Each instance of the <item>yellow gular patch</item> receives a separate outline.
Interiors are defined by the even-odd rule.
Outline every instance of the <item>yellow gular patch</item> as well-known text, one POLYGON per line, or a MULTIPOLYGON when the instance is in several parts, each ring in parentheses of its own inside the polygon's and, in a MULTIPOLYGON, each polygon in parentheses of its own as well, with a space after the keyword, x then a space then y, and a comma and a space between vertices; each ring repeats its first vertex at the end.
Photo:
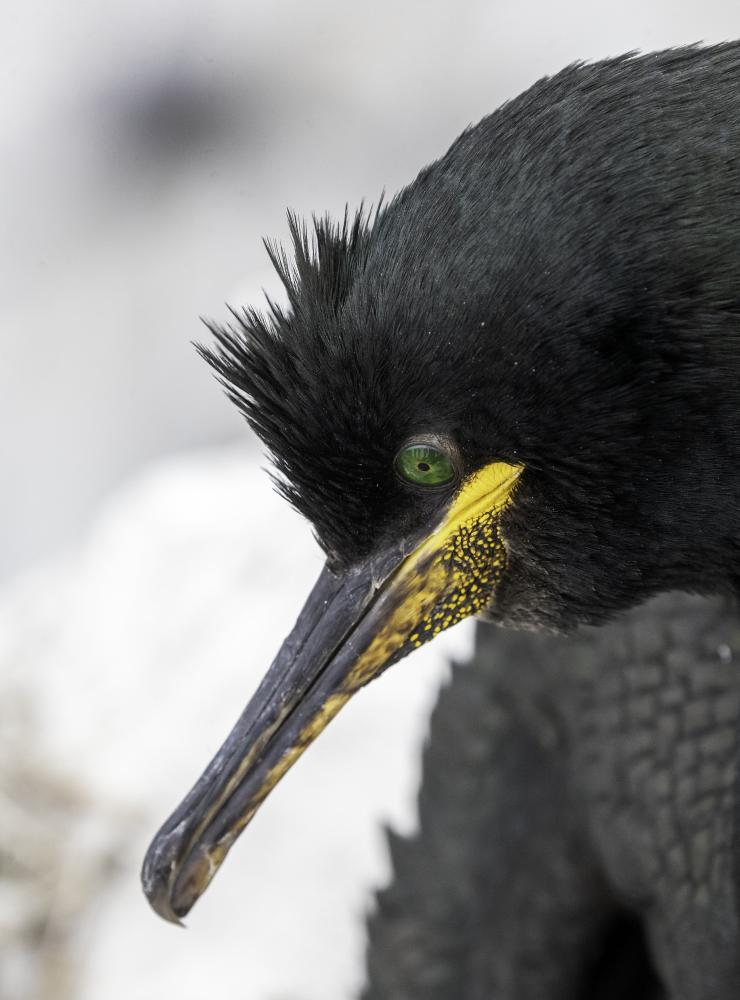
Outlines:
POLYGON ((438 526, 404 561, 384 589, 382 600, 389 604, 389 614, 365 651, 361 654, 342 686, 342 692, 352 693, 365 684, 383 668, 397 661, 441 632, 462 620, 483 610, 490 602, 506 566, 506 552, 499 526, 500 514, 510 501, 522 467, 493 462, 466 480, 438 526))

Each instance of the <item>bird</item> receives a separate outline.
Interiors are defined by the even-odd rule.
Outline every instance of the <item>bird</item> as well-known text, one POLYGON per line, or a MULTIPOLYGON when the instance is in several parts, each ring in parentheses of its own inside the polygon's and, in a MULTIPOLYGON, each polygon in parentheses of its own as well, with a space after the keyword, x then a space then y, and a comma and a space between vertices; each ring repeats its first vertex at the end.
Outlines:
POLYGON ((327 561, 265 677, 213 760, 152 841, 141 871, 144 891, 157 914, 176 922, 188 914, 270 791, 355 692, 440 632, 471 615, 481 620, 473 664, 456 675, 436 710, 420 801, 421 832, 413 842, 394 841, 397 882, 381 896, 369 929, 368 998, 607 997, 620 980, 628 995, 688 1000, 736 998, 740 987, 740 881, 738 745, 737 599, 740 583, 740 41, 573 64, 538 83, 459 135, 448 151, 391 200, 340 217, 315 216, 311 227, 290 213, 291 252, 269 240, 266 248, 285 288, 286 302, 234 310, 228 324, 208 322, 213 340, 198 348, 271 457, 276 489, 308 520, 327 561))

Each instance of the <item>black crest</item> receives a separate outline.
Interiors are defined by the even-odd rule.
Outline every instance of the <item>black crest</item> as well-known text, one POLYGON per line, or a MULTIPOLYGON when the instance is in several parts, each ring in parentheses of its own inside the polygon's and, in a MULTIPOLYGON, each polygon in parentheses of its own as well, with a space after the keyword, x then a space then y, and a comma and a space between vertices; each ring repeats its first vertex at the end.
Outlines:
POLYGON ((313 523, 323 547, 331 552, 338 548, 342 553, 366 547, 389 484, 387 480, 390 467, 387 433, 394 409, 388 403, 389 354, 378 337, 344 307, 352 287, 365 264, 373 227, 381 213, 381 205, 374 211, 361 209, 337 222, 328 217, 314 217, 311 229, 292 212, 288 217, 293 255, 269 240, 264 244, 287 292, 287 309, 268 298, 266 312, 251 307, 232 312, 232 321, 225 325, 206 322, 216 341, 215 348, 198 345, 198 351, 214 369, 227 394, 263 442, 275 468, 274 480, 280 493, 313 523))

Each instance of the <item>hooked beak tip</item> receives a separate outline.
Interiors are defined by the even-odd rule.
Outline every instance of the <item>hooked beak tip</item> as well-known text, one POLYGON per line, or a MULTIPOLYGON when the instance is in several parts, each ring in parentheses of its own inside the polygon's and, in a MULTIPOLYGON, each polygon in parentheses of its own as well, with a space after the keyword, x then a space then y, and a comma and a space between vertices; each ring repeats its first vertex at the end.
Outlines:
POLYGON ((159 896, 150 896, 149 899, 150 904, 156 913, 167 922, 183 928, 186 926, 180 917, 175 911, 167 894, 164 893, 159 896))
POLYGON ((153 843, 145 858, 141 874, 142 887, 149 903, 154 911, 165 921, 183 927, 185 926, 181 919, 187 911, 181 912, 173 906, 171 895, 172 880, 175 870, 175 861, 170 855, 168 837, 161 841, 157 838, 153 843))
POLYGON ((270 669, 211 764, 153 840, 142 869, 143 888, 153 909, 165 920, 179 924, 207 888, 228 851, 270 791, 355 692, 395 662, 448 627, 488 606, 506 565, 506 548, 499 528, 499 515, 507 504, 522 468, 497 461, 470 476, 451 500, 441 520, 378 550, 373 556, 340 575, 325 568, 270 669))
POLYGON ((177 912, 172 903, 168 885, 164 883, 153 885, 147 885, 145 881, 144 886, 145 894, 152 908, 161 918, 170 923, 183 927, 185 926, 181 918, 187 914, 177 912))

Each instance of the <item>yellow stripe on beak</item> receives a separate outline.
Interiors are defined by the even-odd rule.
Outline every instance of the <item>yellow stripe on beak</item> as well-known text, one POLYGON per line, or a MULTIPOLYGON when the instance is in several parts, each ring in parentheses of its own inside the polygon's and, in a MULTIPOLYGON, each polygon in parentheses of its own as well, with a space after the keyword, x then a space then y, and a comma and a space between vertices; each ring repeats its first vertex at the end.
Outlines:
POLYGON ((404 558, 395 548, 380 561, 353 568, 342 579, 323 573, 296 626, 243 715, 199 782, 155 838, 145 861, 143 876, 145 890, 156 910, 171 920, 187 912, 209 883, 229 849, 274 786, 355 692, 388 667, 450 626, 488 607, 506 567, 506 549, 500 531, 500 515, 510 501, 523 467, 497 461, 465 480, 436 527, 404 558))

